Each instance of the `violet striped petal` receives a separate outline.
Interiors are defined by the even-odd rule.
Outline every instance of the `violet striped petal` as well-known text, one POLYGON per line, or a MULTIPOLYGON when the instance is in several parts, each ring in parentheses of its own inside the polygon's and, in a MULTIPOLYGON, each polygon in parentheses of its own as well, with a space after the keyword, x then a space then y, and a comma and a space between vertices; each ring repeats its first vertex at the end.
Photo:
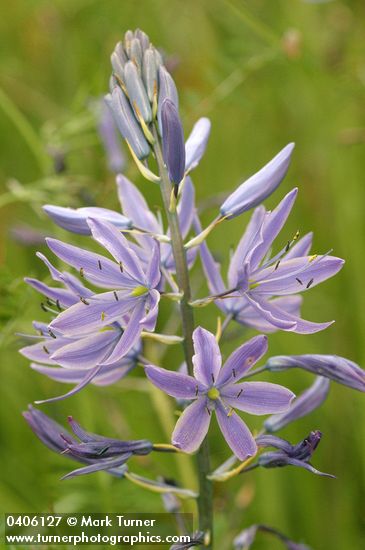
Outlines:
POLYGON ((127 354, 134 346, 140 337, 143 327, 141 321, 145 312, 145 300, 139 300, 136 304, 134 308, 124 332, 115 346, 113 351, 109 357, 102 362, 106 365, 109 365, 119 360, 127 354))
POLYGON ((135 185, 131 182, 123 175, 119 174, 116 179, 119 200, 121 204, 123 213, 134 222, 133 223, 136 227, 144 229, 153 233, 160 233, 162 230, 156 218, 149 208, 142 194, 135 185))
POLYGON ((66 369, 62 367, 56 367, 46 366, 36 363, 31 363, 30 366, 31 369, 42 374, 55 381, 63 383, 71 383, 76 384, 82 380, 85 376, 85 369, 66 369))
MULTIPOLYGON (((260 332, 269 333, 275 332, 278 329, 269 322, 255 309, 254 309, 249 305, 236 314, 235 319, 237 322, 253 328, 260 332)), ((297 317, 300 315, 300 309, 303 298, 299 295, 291 295, 272 299, 269 301, 284 311, 297 317)))
POLYGON ((188 406, 179 417, 172 435, 172 444, 185 452, 190 453, 197 451, 204 439, 208 431, 211 418, 211 414, 207 407, 207 401, 205 397, 200 397, 188 406))
POLYGON ((136 284, 127 274, 121 273, 120 268, 115 262, 106 257, 72 245, 67 244, 52 238, 46 238, 47 244, 54 254, 62 260, 78 270, 81 276, 98 286, 104 288, 113 288, 128 287, 133 288, 136 284))
POLYGON ((282 261, 275 271, 272 267, 262 270, 259 275, 260 281, 258 282, 253 278, 256 285, 254 289, 254 294, 267 295, 287 295, 305 291, 312 288, 336 274, 343 266, 344 260, 331 256, 319 256, 313 261, 308 257, 295 258, 282 261))
POLYGON ((186 159, 185 164, 185 172, 187 173, 197 167, 205 152, 211 129, 211 123, 209 119, 205 117, 201 117, 195 124, 185 144, 185 155, 186 159))
POLYGON ((42 404, 55 402, 66 399, 74 395, 80 391, 85 387, 93 380, 100 370, 101 366, 99 365, 87 371, 83 379, 75 386, 71 390, 64 394, 55 397, 42 400, 35 401, 35 404, 42 404))
POLYGON ((242 419, 235 412, 228 408, 226 409, 219 399, 216 403, 216 410, 215 408, 218 423, 226 441, 235 455, 242 461, 256 454, 257 450, 257 445, 250 431, 242 419))
POLYGON ((287 194, 273 211, 267 212, 261 229, 261 235, 256 246, 251 253, 250 256, 251 270, 256 269, 264 257, 269 251, 274 240, 280 232, 284 225, 292 209, 298 193, 298 188, 295 188, 287 194))
POLYGON ((248 225, 230 261, 228 272, 228 282, 230 287, 235 288, 238 283, 238 278, 243 265, 250 251, 260 237, 259 233, 263 223, 266 213, 265 209, 262 205, 254 210, 248 225))
POLYGON ((207 387, 213 386, 217 380, 221 366, 222 361, 219 346, 214 335, 202 327, 197 327, 193 333, 193 341, 195 354, 192 359, 194 367, 194 375, 196 379, 207 387))
POLYGON ((294 315, 277 306, 277 305, 273 300, 269 301, 257 295, 247 295, 246 296, 254 308, 270 323, 275 327, 284 330, 295 332, 301 334, 310 334, 318 332, 325 329, 331 325, 334 321, 319 323, 308 321, 294 315))
POLYGON ((284 178, 289 167, 292 152, 294 148, 294 144, 290 143, 283 149, 267 164, 258 172, 252 176, 237 188, 225 201, 221 207, 220 211, 222 216, 232 218, 258 205, 270 195, 274 192, 284 178))
MULTIPOLYGON (((114 292, 108 292, 95 295, 87 300, 87 304, 80 302, 72 306, 57 316, 50 324, 51 329, 55 328, 65 335, 74 337, 81 335, 86 335, 95 330, 98 330, 118 320, 131 309, 136 302, 136 298, 131 297, 123 298, 116 300, 114 292)), ((116 294, 121 295, 121 293, 116 294)))
POLYGON ((58 349, 51 355, 51 359, 64 368, 69 368, 90 369, 103 362, 112 350, 119 335, 117 331, 113 330, 106 330, 106 331, 81 338, 58 349))
POLYGON ((321 405, 325 400, 328 394, 330 386, 330 381, 324 377, 318 376, 313 384, 296 398, 291 404, 288 410, 281 414, 276 414, 270 417, 265 421, 264 425, 267 431, 271 432, 275 432, 281 429, 290 423, 308 414, 321 405))
POLYGON ((251 414, 260 415, 285 412, 288 409, 291 402, 295 396, 292 392, 283 386, 266 382, 244 382, 239 384, 230 384, 221 389, 221 394, 223 401, 232 407, 251 414))
POLYGON ((147 267, 146 272, 145 278, 149 286, 149 287, 153 288, 157 287, 161 277, 160 266, 160 248, 158 242, 153 242, 152 246, 152 250, 150 250, 150 254, 151 254, 149 263, 147 267))
POLYGON ((181 197, 177 209, 179 220, 180 230, 183 238, 185 238, 190 230, 192 225, 195 213, 195 208, 194 204, 195 200, 195 189, 191 179, 189 176, 186 176, 184 184, 181 193, 181 197))
POLYGON ((157 320, 158 312, 159 308, 160 294, 156 289, 152 289, 149 294, 149 298, 147 302, 148 308, 148 313, 142 318, 140 322, 142 326, 143 330, 154 331, 157 320))
POLYGON ((59 226, 71 232, 84 235, 90 235, 90 229, 87 223, 87 218, 90 217, 99 218, 108 221, 120 229, 128 229, 132 227, 132 221, 121 214, 120 214, 111 210, 97 207, 85 207, 76 209, 56 206, 52 205, 46 205, 42 208, 52 220, 59 226))
POLYGON ((45 296, 56 302, 58 301, 61 305, 65 307, 69 307, 73 305, 78 299, 73 293, 66 289, 50 287, 44 283, 35 279, 26 277, 28 278, 24 278, 24 281, 31 286, 36 290, 45 296))
POLYGON ((65 475, 61 478, 62 480, 71 479, 71 478, 92 473, 99 471, 106 471, 113 470, 112 474, 122 477, 128 468, 125 463, 132 454, 133 453, 126 453, 117 457, 101 460, 90 465, 79 468, 65 475))
POLYGON ((203 391, 204 387, 201 383, 197 381, 191 376, 178 372, 165 369, 151 365, 145 366, 145 372, 148 379, 156 386, 170 396, 181 399, 195 399, 197 396, 197 391, 203 391))
POLYGON ((220 388, 229 382, 233 383, 239 381, 246 373, 267 351, 268 344, 267 341, 267 337, 263 335, 259 335, 246 342, 234 351, 228 358, 220 372, 218 377, 217 384, 220 388))
POLYGON ((55 361, 50 357, 62 347, 70 342, 70 339, 60 338, 47 338, 35 344, 21 348, 18 352, 28 359, 41 363, 50 364, 55 364, 55 361))
POLYGON ((93 218, 89 218, 88 223, 92 233, 93 238, 109 251, 117 261, 122 263, 123 267, 129 275, 141 284, 144 285, 146 281, 145 276, 137 256, 133 250, 129 246, 128 240, 122 235, 120 231, 108 222, 93 218))
POLYGON ((69 273, 65 272, 61 272, 55 268, 47 258, 41 253, 37 251, 36 256, 42 260, 48 268, 53 279, 67 286, 70 291, 76 296, 75 303, 79 298, 81 296, 85 297, 92 296, 93 292, 80 283, 80 282, 76 277, 69 273))

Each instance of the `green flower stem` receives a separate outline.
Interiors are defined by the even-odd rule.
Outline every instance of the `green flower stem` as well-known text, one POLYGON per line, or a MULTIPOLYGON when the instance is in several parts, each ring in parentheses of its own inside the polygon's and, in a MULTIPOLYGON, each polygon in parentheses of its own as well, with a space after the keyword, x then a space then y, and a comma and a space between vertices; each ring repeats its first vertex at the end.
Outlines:
MULTIPOLYGON (((161 180, 160 186, 165 210, 168 220, 171 236, 171 242, 176 268, 176 276, 179 289, 183 292, 183 296, 180 302, 180 307, 184 340, 184 346, 185 358, 189 374, 193 374, 193 367, 192 358, 194 354, 193 343, 192 337, 194 328, 194 317, 193 308, 188 304, 191 300, 191 296, 189 272, 186 259, 186 254, 177 216, 176 210, 170 208, 171 202, 171 194, 173 190, 163 159, 160 143, 157 131, 154 127, 154 135, 155 141, 154 150, 161 180)), ((212 548, 213 522, 212 489, 212 482, 206 478, 210 471, 210 466, 209 449, 207 440, 205 439, 200 448, 197 454, 197 462, 199 482, 198 513, 199 511, 199 528, 205 532, 209 532, 211 539, 207 548, 212 548)))

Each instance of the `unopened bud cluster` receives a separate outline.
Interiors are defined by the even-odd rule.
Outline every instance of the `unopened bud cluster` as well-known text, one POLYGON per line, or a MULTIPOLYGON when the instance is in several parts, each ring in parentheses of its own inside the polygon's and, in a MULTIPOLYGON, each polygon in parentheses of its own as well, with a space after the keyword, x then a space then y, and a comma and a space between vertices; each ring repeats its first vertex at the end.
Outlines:
POLYGON ((164 65, 162 57, 158 50, 153 46, 148 36, 138 28, 135 32, 127 31, 123 41, 117 44, 111 56, 113 72, 110 82, 110 92, 105 99, 112 111, 116 122, 122 135, 139 159, 147 158, 154 143, 152 125, 156 122, 160 135, 163 135, 162 114, 164 101, 169 100, 178 110, 178 94, 174 81, 164 65))

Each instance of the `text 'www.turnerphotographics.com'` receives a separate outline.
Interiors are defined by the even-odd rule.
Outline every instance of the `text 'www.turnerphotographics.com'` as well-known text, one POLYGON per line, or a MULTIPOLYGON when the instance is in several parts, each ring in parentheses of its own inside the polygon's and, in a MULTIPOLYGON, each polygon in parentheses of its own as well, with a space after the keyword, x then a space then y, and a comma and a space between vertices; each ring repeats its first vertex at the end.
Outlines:
MULTIPOLYGON (((150 514, 146 513, 136 514, 121 513, 105 514, 98 513, 92 514, 5 514, 5 544, 42 545, 56 544, 83 545, 101 544, 134 546, 142 544, 147 545, 170 545, 174 543, 189 543, 191 538, 187 535, 175 535, 176 515, 165 513, 150 514)), ((180 522, 186 526, 186 532, 192 532, 193 514, 179 514, 180 522)))

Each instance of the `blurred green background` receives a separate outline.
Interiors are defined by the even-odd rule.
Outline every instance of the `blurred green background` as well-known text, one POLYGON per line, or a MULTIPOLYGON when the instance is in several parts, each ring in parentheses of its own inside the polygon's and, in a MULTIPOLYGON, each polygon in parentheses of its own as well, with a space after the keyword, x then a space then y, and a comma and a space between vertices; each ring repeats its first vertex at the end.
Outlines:
MULTIPOLYGON (((289 175, 267 205, 272 206, 296 184, 301 189, 294 211, 280 238, 284 243, 298 229, 315 231, 314 250, 322 253, 333 247, 335 254, 346 259, 344 270, 334 279, 305 295, 304 317, 318 321, 337 319, 327 331, 311 336, 282 333, 270 336, 270 353, 337 353, 364 365, 364 328, 365 308, 364 277, 364 167, 365 3, 361 0, 315 3, 298 0, 184 0, 52 0, 12 0, 4 5, 0 25, 0 201, 1 249, 1 340, 2 350, 0 395, 1 457, 0 501, 3 511, 113 512, 163 510, 160 498, 102 473, 61 483, 58 478, 72 467, 71 462, 48 451, 32 434, 19 414, 32 401, 59 394, 66 388, 30 370, 27 361, 16 353, 20 343, 14 332, 29 332, 32 319, 48 320, 39 307, 40 297, 23 283, 24 275, 47 277, 43 264, 35 258, 36 250, 47 251, 32 231, 66 238, 66 234, 52 225, 41 212, 41 204, 48 202, 70 206, 90 204, 117 208, 113 174, 108 171, 103 151, 89 107, 90 100, 107 91, 111 51, 126 29, 140 27, 170 56, 181 99, 181 113, 187 135, 198 116, 206 115, 212 119, 212 134, 207 152, 194 177, 199 202, 232 189, 292 140, 297 144, 289 175), (50 155, 64 152, 66 171, 56 175, 50 155), (19 233, 26 227, 31 243, 19 242, 19 233)), ((336 474, 339 479, 331 480, 293 469, 258 470, 215 487, 217 548, 227 548, 238 531, 256 521, 276 526, 295 540, 303 540, 317 550, 361 549, 365 539, 364 500, 365 416, 361 394, 333 384, 328 400, 318 411, 284 430, 282 435, 296 443, 312 429, 320 429, 325 435, 313 461, 318 469, 336 474)), ((89 387, 72 399, 43 408, 62 423, 70 413, 88 429, 106 435, 167 441, 174 422, 173 401, 147 389, 142 376, 137 383, 130 378, 110 388, 89 387)), ((133 461, 131 469, 152 477, 162 474, 194 487, 191 471, 193 460, 168 456, 133 461)), ((218 257, 226 260, 228 245, 236 244, 248 217, 243 216, 218 229, 209 242, 218 257)), ((268 377, 299 391, 311 383, 311 376, 295 370, 289 374, 268 377)), ((215 425, 209 435, 215 467, 230 455, 215 425)), ((126 172, 145 192, 153 206, 159 204, 158 188, 143 181, 130 162, 126 172)), ((198 321, 214 330, 216 307, 198 312, 198 321)), ((180 348, 168 351, 164 365, 174 369, 182 360, 180 348)), ((192 278, 199 297, 207 292, 197 265, 192 278)), ((279 544, 262 534, 255 549, 280 548, 279 544)), ((206 209, 203 218, 207 223, 215 213, 214 207, 206 209)), ((171 311, 163 307, 160 330, 171 311)), ((235 343, 228 343, 223 350, 227 354, 235 343)), ((250 426, 260 426, 253 417, 250 426)))

